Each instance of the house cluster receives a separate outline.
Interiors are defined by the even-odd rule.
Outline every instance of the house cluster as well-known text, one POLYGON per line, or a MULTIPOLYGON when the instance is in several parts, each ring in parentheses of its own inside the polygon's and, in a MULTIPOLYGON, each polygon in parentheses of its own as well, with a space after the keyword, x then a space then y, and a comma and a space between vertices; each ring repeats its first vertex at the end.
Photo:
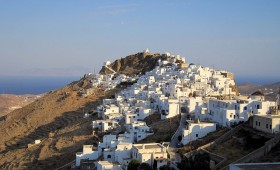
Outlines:
POLYGON ((202 99, 196 102, 195 107, 194 114, 197 119, 201 120, 214 122, 222 126, 230 126, 237 123, 242 122, 248 121, 249 117, 256 115, 266 115, 271 113, 271 109, 275 106, 275 102, 267 101, 264 100, 264 95, 257 93, 248 97, 240 96, 236 96, 231 99, 223 99, 223 100, 215 98, 202 99))
POLYGON ((76 153, 76 166, 80 166, 81 160, 96 160, 95 164, 98 170, 108 169, 113 169, 117 170, 126 169, 131 160, 136 159, 141 163, 146 163, 153 167, 157 169, 162 166, 167 164, 167 145, 163 143, 163 144, 158 143, 138 144, 133 144, 134 138, 132 134, 128 133, 116 135, 103 135, 103 142, 99 143, 98 148, 94 148, 93 145, 83 145, 83 152, 76 153))
MULTIPOLYGON (((106 89, 112 89, 122 82, 135 81, 136 83, 116 94, 113 99, 104 99, 102 104, 96 108, 100 119, 92 122, 92 129, 104 132, 115 132, 108 135, 103 135, 103 141, 99 143, 97 149, 90 145, 84 145, 83 152, 76 153, 76 166, 80 166, 81 160, 95 160, 97 169, 126 169, 129 163, 133 159, 137 159, 141 163, 147 163, 155 169, 167 164, 167 153, 165 145, 159 143, 137 144, 147 137, 153 135, 153 131, 146 123, 144 119, 153 114, 160 114, 161 119, 167 119, 181 114, 181 109, 184 108, 191 116, 195 121, 190 120, 186 122, 185 127, 182 131, 182 143, 185 144, 198 139, 216 130, 216 125, 225 126, 229 126, 242 121, 247 121, 251 115, 267 115, 271 112, 271 108, 276 106, 274 102, 265 101, 263 96, 259 94, 253 94, 248 98, 240 97, 234 89, 235 85, 233 74, 223 70, 220 71, 198 65, 186 63, 185 58, 178 55, 171 55, 166 52, 167 60, 158 60, 158 65, 152 70, 138 77, 131 77, 123 75, 116 76, 116 72, 109 67, 110 62, 105 62, 104 67, 108 68, 113 73, 108 75, 92 74, 87 75, 92 81, 92 87, 102 87, 106 89)), ((274 129, 273 124, 266 126, 274 129)), ((144 53, 150 52, 147 49, 144 53)))
POLYGON ((185 127, 182 132, 183 139, 181 143, 186 144, 192 141, 207 135, 208 133, 216 130, 216 125, 221 126, 230 127, 239 123, 248 121, 250 117, 253 123, 251 125, 256 129, 268 133, 274 134, 280 132, 280 109, 279 105, 280 102, 278 97, 277 101, 266 101, 263 94, 259 90, 249 96, 233 96, 227 99, 220 99, 216 97, 191 97, 186 100, 186 108, 191 117, 198 122, 191 121, 187 121, 185 127))
MULTIPOLYGON (((196 103, 192 100, 189 100, 191 96, 220 96, 224 94, 233 95, 236 93, 231 89, 235 84, 232 74, 226 71, 217 71, 213 69, 203 67, 199 65, 189 64, 185 63, 185 58, 178 55, 171 55, 166 52, 167 60, 158 60, 158 65, 152 70, 139 77, 136 83, 115 95, 115 99, 104 99, 102 105, 98 106, 97 110, 100 120, 96 120, 92 122, 93 129, 97 129, 103 132, 111 131, 125 133, 115 133, 118 135, 104 135, 102 144, 100 142, 97 149, 90 145, 85 145, 83 151, 76 154, 76 165, 79 166, 82 159, 97 160, 107 161, 106 165, 111 162, 117 162, 123 169, 127 166, 130 160, 135 158, 134 153, 137 151, 145 153, 151 148, 161 149, 162 154, 156 155, 153 151, 150 159, 144 158, 139 162, 146 162, 153 166, 156 158, 157 166, 166 164, 166 148, 159 144, 147 144, 140 147, 137 143, 149 136, 153 134, 153 130, 147 125, 144 119, 152 114, 160 114, 162 119, 170 118, 180 114, 181 107, 188 106, 187 102, 196 103)), ((91 75, 93 87, 101 85, 106 88, 113 88, 119 83, 132 80, 134 79, 123 75, 115 76, 115 72, 112 70, 113 74, 103 75, 91 75)), ((104 65, 109 68, 110 62, 106 62, 104 65)), ((203 97, 192 97, 198 101, 203 97)), ((200 134, 197 138, 201 137, 200 134)))
POLYGON ((112 73, 103 75, 104 74, 96 74, 88 73, 83 76, 83 78, 86 78, 90 79, 90 87, 79 92, 82 97, 86 97, 93 94, 94 93, 94 89, 99 88, 103 89, 105 91, 113 89, 123 82, 133 82, 137 80, 137 75, 133 77, 127 76, 123 74, 116 75, 116 72, 109 66, 111 63, 112 62, 109 61, 105 62, 103 67, 104 67, 110 71, 112 73))

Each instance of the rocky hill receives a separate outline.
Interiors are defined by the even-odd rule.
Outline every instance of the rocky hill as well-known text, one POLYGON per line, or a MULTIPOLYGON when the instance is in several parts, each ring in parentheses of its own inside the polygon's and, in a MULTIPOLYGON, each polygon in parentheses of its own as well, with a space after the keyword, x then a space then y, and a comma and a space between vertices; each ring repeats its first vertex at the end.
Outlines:
MULTIPOLYGON (((61 166, 74 160, 76 152, 82 150, 82 144, 97 144, 99 139, 92 135, 91 121, 97 118, 96 115, 91 118, 83 118, 85 112, 95 109, 99 105, 103 98, 109 98, 120 88, 105 92, 100 89, 95 89, 93 94, 84 98, 79 97, 78 92, 88 87, 89 79, 82 79, 68 85, 63 88, 50 92, 26 106, 20 109, 15 110, 6 116, 1 118, 0 125, 0 169, 53 169, 61 166), (27 148, 27 144, 31 144, 38 139, 42 141, 40 144, 27 148)), ((110 65, 119 74, 138 74, 153 69, 158 59, 164 56, 139 53, 116 61, 110 65)), ((103 68, 100 73, 105 74, 108 72, 103 68)))
MULTIPOLYGON (((164 59, 167 57, 166 56, 158 54, 142 53, 138 53, 133 55, 132 55, 125 57, 127 58, 122 58, 110 64, 109 67, 116 71, 116 72, 120 74, 131 75, 137 75, 152 70, 156 65, 158 60, 160 59, 164 59)), ((103 66, 100 72, 100 74, 107 74, 112 73, 112 72, 103 66)))

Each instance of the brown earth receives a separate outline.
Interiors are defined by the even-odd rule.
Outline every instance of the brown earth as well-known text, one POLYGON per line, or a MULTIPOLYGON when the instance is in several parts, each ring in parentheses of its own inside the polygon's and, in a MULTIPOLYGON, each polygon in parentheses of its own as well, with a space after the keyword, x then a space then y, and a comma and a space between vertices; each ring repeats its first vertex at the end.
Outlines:
POLYGON ((150 116, 145 119, 149 121, 148 124, 152 129, 154 132, 154 134, 140 141, 139 143, 144 143, 157 142, 161 143, 162 142, 169 142, 171 139, 174 133, 175 133, 179 126, 180 116, 176 116, 168 119, 162 120, 160 120, 160 116, 159 114, 155 114, 150 116))
POLYGON ((215 154, 222 156, 222 157, 226 158, 226 160, 223 165, 227 165, 247 155, 248 154, 264 145, 266 141, 268 141, 270 138, 257 131, 250 127, 245 127, 241 129, 229 139, 216 146, 205 149, 215 154))
POLYGON ((105 93, 99 89, 95 89, 95 94, 86 98, 81 98, 77 96, 77 91, 73 89, 80 89, 77 82, 75 82, 61 89, 48 93, 43 97, 23 108, 14 111, 9 114, 4 122, 0 124, 0 135, 2 136, 0 140, 1 145, 0 162, 0 169, 47 169, 60 166, 73 160, 75 156, 75 152, 80 151, 84 143, 97 144, 98 139, 92 135, 91 121, 97 118, 83 118, 84 111, 89 111, 95 108, 103 97, 111 96, 115 91, 109 91, 105 93), (37 139, 41 139, 42 143, 27 149, 27 145, 33 143, 37 139), (68 94, 64 95, 66 91, 68 94))
POLYGON ((10 112, 17 109, 21 108, 34 101, 44 95, 35 95, 29 94, 23 95, 5 94, 0 94, 0 117, 3 116, 7 115, 10 112))
POLYGON ((208 133, 207 135, 200 139, 195 141, 193 141, 184 146, 180 148, 178 148, 178 152, 180 155, 184 155, 184 154, 196 149, 202 146, 214 141, 220 137, 224 134, 229 131, 229 128, 225 127, 221 127, 216 130, 216 131, 208 133))

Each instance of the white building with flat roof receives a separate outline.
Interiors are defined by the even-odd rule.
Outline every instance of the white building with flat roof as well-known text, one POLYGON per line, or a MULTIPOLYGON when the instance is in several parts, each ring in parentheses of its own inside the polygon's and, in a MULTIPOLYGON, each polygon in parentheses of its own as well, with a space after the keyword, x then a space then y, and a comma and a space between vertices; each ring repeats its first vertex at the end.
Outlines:
POLYGON ((115 163, 107 161, 98 161, 97 163, 96 161, 96 166, 97 170, 122 170, 121 166, 117 163, 115 163))
POLYGON ((280 115, 273 115, 269 114, 267 115, 254 115, 253 118, 253 128, 255 128, 257 130, 268 133, 275 134, 280 132, 280 115))
POLYGON ((84 145, 83 148, 83 152, 77 152, 76 155, 75 165, 78 166, 80 166, 81 160, 86 160, 84 159, 91 160, 97 160, 99 156, 98 155, 97 149, 96 151, 93 146, 94 145, 84 145))
MULTIPOLYGON (((146 163, 153 167, 155 160, 160 158, 165 159, 167 159, 167 154, 166 147, 159 143, 149 143, 145 144, 133 144, 132 151, 132 159, 136 159, 137 160, 141 163, 146 163)), ((163 166, 162 164, 161 166, 163 166)))
POLYGON ((192 141, 194 141, 207 135, 208 133, 216 131, 216 125, 215 123, 207 122, 201 122, 198 120, 194 121, 186 121, 186 126, 182 131, 182 140, 181 142, 185 145, 192 141))

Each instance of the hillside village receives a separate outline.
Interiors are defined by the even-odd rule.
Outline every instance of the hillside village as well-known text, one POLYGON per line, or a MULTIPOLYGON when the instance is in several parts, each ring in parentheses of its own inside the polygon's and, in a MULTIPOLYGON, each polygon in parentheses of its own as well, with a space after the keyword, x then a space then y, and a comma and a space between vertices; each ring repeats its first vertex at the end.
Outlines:
MULTIPOLYGON (((79 92, 81 97, 86 97, 93 94, 94 88, 100 88, 106 91, 119 87, 124 88, 109 99, 103 99, 103 103, 90 113, 85 113, 85 119, 90 119, 92 114, 98 114, 98 120, 92 120, 92 127, 93 135, 100 133, 104 134, 97 147, 93 145, 84 145, 82 151, 76 153, 75 168, 85 169, 90 168, 96 168, 97 170, 112 169, 116 170, 123 169, 127 169, 131 161, 136 160, 140 163, 145 163, 154 169, 162 169, 165 167, 171 167, 174 169, 181 169, 178 166, 183 159, 175 150, 189 144, 206 136, 210 133, 215 133, 219 128, 224 127, 232 131, 246 122, 251 122, 252 128, 261 132, 274 135, 280 132, 280 118, 279 114, 280 104, 279 93, 277 101, 266 101, 263 94, 259 91, 247 96, 241 96, 238 91, 235 83, 233 73, 223 70, 215 70, 211 68, 187 62, 185 58, 178 55, 172 55, 168 53, 162 54, 165 57, 158 59, 155 68, 149 71, 135 75, 127 75, 118 73, 111 67, 112 63, 108 61, 104 63, 103 69, 107 70, 107 74, 95 74, 87 73, 83 78, 90 79, 90 87, 79 92), (141 143, 144 139, 156 133, 144 120, 153 115, 158 115, 159 120, 163 120, 172 118, 176 116, 180 116, 180 125, 170 141, 164 141, 152 143, 141 143)), ((211 169, 218 168, 219 161, 212 161, 211 165, 211 169)), ((143 57, 150 54, 149 49, 143 51, 143 57)))

